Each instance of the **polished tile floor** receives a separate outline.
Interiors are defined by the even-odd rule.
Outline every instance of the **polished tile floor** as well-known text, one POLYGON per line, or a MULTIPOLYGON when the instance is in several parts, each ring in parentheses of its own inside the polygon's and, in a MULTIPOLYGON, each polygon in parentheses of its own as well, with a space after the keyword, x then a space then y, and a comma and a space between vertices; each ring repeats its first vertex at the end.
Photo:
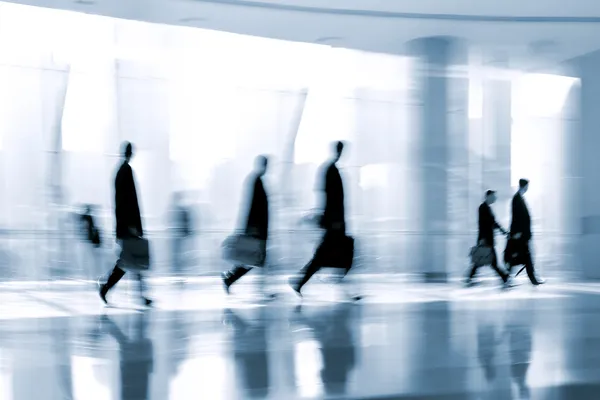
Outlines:
POLYGON ((277 399, 526 399, 555 400, 600 399, 600 284, 568 284, 550 280, 548 284, 537 289, 525 284, 504 292, 491 281, 467 290, 457 284, 423 285, 381 280, 382 282, 360 282, 360 289, 368 296, 358 304, 341 302, 337 287, 318 282, 307 288, 307 295, 301 303, 284 285, 276 288, 280 298, 267 304, 253 295, 253 284, 242 284, 227 298, 218 285, 159 285, 152 288, 157 307, 143 312, 131 299, 134 292, 128 284, 122 285, 112 298, 117 307, 103 308, 93 290, 75 285, 25 288, 14 285, 0 285, 0 400, 59 400, 277 399))

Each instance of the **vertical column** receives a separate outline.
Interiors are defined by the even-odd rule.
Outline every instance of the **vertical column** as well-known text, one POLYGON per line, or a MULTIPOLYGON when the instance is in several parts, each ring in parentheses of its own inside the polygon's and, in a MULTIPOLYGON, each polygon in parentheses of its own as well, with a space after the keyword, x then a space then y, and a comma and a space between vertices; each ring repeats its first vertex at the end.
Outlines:
POLYGON ((575 60, 577 72, 581 80, 580 97, 579 95, 580 115, 579 124, 572 125, 570 153, 571 162, 567 163, 574 173, 572 179, 577 182, 572 186, 576 194, 570 199, 571 205, 580 210, 578 216, 580 221, 578 243, 579 264, 581 265, 581 277, 585 279, 600 279, 600 270, 597 266, 600 255, 600 202, 600 160, 600 136, 597 129, 600 125, 600 114, 597 107, 600 102, 600 77, 597 72, 600 67, 600 50, 580 57, 575 60))
POLYGON ((413 41, 408 45, 412 55, 416 56, 415 71, 415 93, 417 98, 416 119, 413 125, 415 138, 417 161, 415 166, 420 179, 416 182, 419 204, 415 209, 418 213, 419 234, 418 249, 419 258, 418 267, 426 281, 446 282, 450 273, 448 266, 453 263, 453 258, 448 250, 457 246, 450 238, 458 236, 451 234, 455 230, 460 230, 460 214, 465 213, 459 207, 461 193, 466 195, 466 191, 460 191, 457 187, 462 168, 453 168, 454 161, 461 159, 466 160, 466 154, 459 158, 459 153, 466 151, 468 79, 456 71, 451 73, 449 66, 464 63, 466 53, 458 40, 446 37, 431 37, 413 41))
POLYGON ((506 224, 508 220, 508 205, 512 195, 511 178, 511 131, 512 127, 511 100, 512 93, 510 80, 502 78, 501 73, 496 77, 490 72, 496 69, 499 71, 508 68, 508 57, 503 55, 495 55, 484 60, 484 66, 491 70, 485 77, 483 84, 483 138, 485 149, 483 161, 483 179, 484 189, 493 189, 498 191, 499 202, 495 209, 496 217, 501 223, 506 224))
POLYGON ((561 210, 562 220, 560 224, 564 238, 563 244, 561 249, 563 266, 561 269, 574 278, 580 278, 582 273, 579 245, 579 236, 581 232, 579 215, 580 211, 580 190, 581 178, 579 174, 579 159, 578 154, 579 148, 581 85, 574 84, 567 95, 562 112, 562 145, 564 160, 561 187, 562 206, 561 210))

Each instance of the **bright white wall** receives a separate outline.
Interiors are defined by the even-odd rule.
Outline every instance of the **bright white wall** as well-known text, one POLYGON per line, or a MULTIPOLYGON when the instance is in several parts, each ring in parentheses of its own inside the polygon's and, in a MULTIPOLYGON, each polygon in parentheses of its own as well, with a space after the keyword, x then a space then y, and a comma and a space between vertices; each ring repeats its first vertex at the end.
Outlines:
MULTIPOLYGON (((362 255, 380 271, 412 271, 409 238, 420 228, 414 213, 418 206, 412 192, 419 167, 415 162, 415 117, 418 104, 411 104, 407 95, 411 82, 409 59, 299 43, 291 43, 203 30, 142 23, 4 4, 0 8, 0 176, 4 189, 0 201, 0 228, 64 230, 65 209, 83 203, 98 203, 102 214, 101 225, 105 232, 112 232, 112 185, 121 141, 130 140, 136 145, 135 170, 146 229, 161 234, 169 225, 168 214, 172 191, 188 191, 187 202, 199 205, 198 227, 204 231, 191 247, 201 256, 203 270, 222 269, 218 261, 220 240, 237 225, 244 183, 257 154, 270 154, 272 168, 267 181, 273 207, 273 226, 281 232, 273 239, 279 264, 296 268, 310 256, 314 241, 288 232, 298 228, 298 218, 315 205, 315 176, 318 166, 328 158, 332 140, 347 140, 350 144, 341 165, 346 184, 350 228, 364 244, 362 255), (62 198, 51 201, 53 186, 62 187, 62 198)), ((44 269, 51 275, 68 273, 69 254, 54 242, 24 242, 11 239, 7 247, 29 268, 11 267, 0 271, 0 276, 13 276, 26 269, 28 277, 39 277, 37 265, 56 264, 56 269, 44 269), (23 252, 27 247, 39 249, 34 252, 23 252)), ((477 130, 469 131, 469 177, 485 171, 484 149, 477 130)), ((530 170, 546 168, 559 149, 544 142, 545 158, 530 158, 530 170)), ((168 241, 155 238, 159 272, 168 262, 168 241)), ((477 97, 477 86, 472 86, 471 120, 482 119, 477 97)), ((540 128, 540 122, 529 117, 518 125, 528 132, 531 123, 540 128)), ((533 136, 527 142, 514 141, 519 148, 529 147, 533 136)), ((479 192, 481 188, 469 184, 465 190, 479 192)), ((554 122, 548 122, 547 130, 557 129, 554 122)))

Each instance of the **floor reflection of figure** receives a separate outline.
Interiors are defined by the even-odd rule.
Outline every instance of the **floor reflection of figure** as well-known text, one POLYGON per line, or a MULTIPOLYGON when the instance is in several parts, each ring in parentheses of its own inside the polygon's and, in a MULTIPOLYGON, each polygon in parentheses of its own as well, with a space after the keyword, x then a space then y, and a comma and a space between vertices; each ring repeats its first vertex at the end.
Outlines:
POLYGON ((478 357, 488 385, 492 383, 496 376, 496 348, 499 343, 494 324, 485 323, 478 326, 478 357))
POLYGON ((52 329, 52 334, 55 345, 55 355, 57 363, 56 372, 58 375, 57 384, 59 388, 62 398, 69 399, 73 399, 73 377, 72 354, 72 342, 69 338, 70 328, 69 326, 70 322, 68 319, 55 318, 50 320, 50 324, 52 329))
POLYGON ((268 360, 266 322, 265 318, 261 315, 258 319, 251 323, 241 317, 230 309, 225 309, 225 320, 232 326, 234 334, 231 343, 236 364, 236 371, 241 380, 241 384, 245 392, 244 398, 252 398, 263 399, 268 397, 270 387, 269 364, 268 360))
POLYGON ((526 381, 529 367, 531 363, 532 347, 532 337, 530 325, 525 321, 520 321, 517 317, 508 323, 506 328, 509 344, 511 374, 513 382, 516 386, 519 395, 519 399, 524 400, 530 398, 530 391, 526 381))
POLYGON ((169 366, 168 368, 170 377, 176 376, 178 373, 181 365, 187 358, 187 351, 190 339, 188 324, 190 323, 188 318, 185 316, 183 311, 174 311, 169 318, 168 334, 169 342, 174 348, 172 352, 170 350, 168 360, 169 366))
POLYGON ((497 323, 496 314, 492 314, 487 309, 479 318, 477 326, 477 338, 478 358, 485 377, 484 388, 485 398, 491 400, 495 399, 502 400, 511 399, 511 390, 508 372, 505 367, 507 334, 497 323))
POLYGON ((323 365, 321 372, 321 377, 327 396, 346 396, 349 376, 356 364, 356 350, 355 341, 351 329, 352 313, 356 306, 351 303, 341 303, 333 308, 329 314, 312 317, 306 316, 301 307, 297 307, 297 316, 300 322, 312 329, 316 340, 320 343, 323 365))
POLYGON ((134 334, 130 337, 125 335, 115 322, 106 316, 102 317, 103 323, 103 327, 107 333, 114 337, 118 343, 120 348, 121 400, 149 400, 149 393, 150 375, 153 369, 153 348, 152 341, 147 336, 147 314, 143 313, 139 313, 132 316, 134 319, 134 334))

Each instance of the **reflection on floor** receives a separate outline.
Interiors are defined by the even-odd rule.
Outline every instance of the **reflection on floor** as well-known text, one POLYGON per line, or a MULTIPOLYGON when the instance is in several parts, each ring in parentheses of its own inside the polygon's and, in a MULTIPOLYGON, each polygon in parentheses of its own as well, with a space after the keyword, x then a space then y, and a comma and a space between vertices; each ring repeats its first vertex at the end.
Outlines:
POLYGON ((103 308, 93 290, 50 288, 34 290, 2 286, 0 293, 0 400, 61 399, 109 400, 176 399, 488 399, 599 399, 600 387, 600 285, 552 283, 536 289, 526 284, 505 292, 487 282, 476 288, 465 289, 455 285, 430 285, 360 282, 361 291, 368 295, 359 305, 342 301, 336 288, 319 282, 310 287, 302 303, 285 286, 277 287, 279 299, 268 304, 253 295, 253 285, 243 284, 228 299, 217 286, 162 286, 154 289, 156 308, 142 312, 129 296, 134 292, 124 284, 112 299, 119 307, 103 308))

